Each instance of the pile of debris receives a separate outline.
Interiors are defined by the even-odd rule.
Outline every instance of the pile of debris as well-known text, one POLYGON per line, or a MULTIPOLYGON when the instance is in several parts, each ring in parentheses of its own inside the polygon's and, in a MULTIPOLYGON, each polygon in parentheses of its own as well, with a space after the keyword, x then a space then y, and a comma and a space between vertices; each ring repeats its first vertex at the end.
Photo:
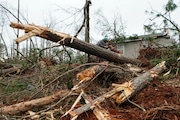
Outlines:
MULTIPOLYGON (((72 47, 108 60, 115 63, 110 63, 106 61, 99 63, 88 63, 79 65, 58 75, 57 68, 46 68, 53 73, 53 78, 38 89, 29 98, 23 99, 13 104, 7 104, 2 100, 0 106, 0 111, 3 118, 14 118, 29 119, 35 120, 42 119, 53 119, 72 120, 76 119, 101 120, 121 120, 119 119, 127 120, 131 119, 136 120, 145 119, 171 119, 178 120, 180 116, 179 112, 180 108, 180 87, 175 88, 171 86, 167 86, 157 79, 166 70, 165 61, 160 62, 155 66, 149 69, 145 68, 147 64, 141 61, 127 58, 122 56, 119 56, 112 52, 107 50, 107 51, 97 46, 86 43, 63 33, 56 32, 43 27, 32 25, 23 25, 12 23, 11 26, 15 28, 24 29, 27 34, 17 39, 17 43, 33 36, 39 36, 51 40, 60 44, 72 47), (72 79, 67 81, 67 74, 71 74, 72 79), (40 93, 45 93, 41 97, 37 96, 40 93), (55 85, 57 89, 52 89, 52 85, 55 85), (111 54, 111 58, 107 57, 107 54, 111 54), (63 80, 59 85, 60 79, 61 77, 63 80), (100 54, 101 51, 105 51, 100 54), (62 83, 68 83, 65 85, 62 83)), ((45 73, 42 75, 47 78, 49 74, 45 73)), ((37 78, 37 70, 30 74, 36 74, 37 78)), ((46 67, 39 68, 43 71, 46 67)))

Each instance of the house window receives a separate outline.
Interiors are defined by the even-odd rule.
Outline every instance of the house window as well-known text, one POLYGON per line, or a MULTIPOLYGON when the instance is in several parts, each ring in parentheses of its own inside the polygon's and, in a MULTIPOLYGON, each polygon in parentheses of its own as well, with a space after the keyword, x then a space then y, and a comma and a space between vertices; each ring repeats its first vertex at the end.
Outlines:
POLYGON ((143 48, 147 48, 148 46, 148 42, 144 40, 143 42, 142 40, 142 46, 143 48))
POLYGON ((124 50, 124 44, 119 44, 117 48, 118 50, 118 51, 122 52, 123 55, 125 51, 124 50))

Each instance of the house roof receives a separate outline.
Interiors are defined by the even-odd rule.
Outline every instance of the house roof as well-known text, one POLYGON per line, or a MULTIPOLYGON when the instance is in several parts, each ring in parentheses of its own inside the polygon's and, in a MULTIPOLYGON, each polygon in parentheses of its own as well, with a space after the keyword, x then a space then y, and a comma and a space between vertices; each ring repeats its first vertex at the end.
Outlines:
POLYGON ((145 40, 149 40, 145 38, 151 38, 155 39, 158 38, 162 38, 162 37, 166 39, 169 39, 171 37, 166 33, 156 33, 154 34, 143 35, 137 36, 139 38, 135 39, 128 39, 124 41, 126 43, 131 42, 135 42, 140 41, 144 39, 145 40))

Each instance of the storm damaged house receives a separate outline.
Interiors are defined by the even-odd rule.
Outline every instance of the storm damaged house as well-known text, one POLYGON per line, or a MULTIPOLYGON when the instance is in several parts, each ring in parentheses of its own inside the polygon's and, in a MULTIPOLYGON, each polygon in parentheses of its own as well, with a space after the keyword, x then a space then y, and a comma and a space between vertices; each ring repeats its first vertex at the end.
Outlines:
POLYGON ((168 34, 158 33, 154 34, 147 35, 137 36, 133 38, 132 37, 128 39, 125 40, 117 45, 117 49, 122 52, 125 57, 133 58, 137 58, 139 55, 139 50, 144 49, 146 49, 148 47, 164 47, 173 46, 173 45, 175 42, 175 40, 171 38, 170 37, 168 34))

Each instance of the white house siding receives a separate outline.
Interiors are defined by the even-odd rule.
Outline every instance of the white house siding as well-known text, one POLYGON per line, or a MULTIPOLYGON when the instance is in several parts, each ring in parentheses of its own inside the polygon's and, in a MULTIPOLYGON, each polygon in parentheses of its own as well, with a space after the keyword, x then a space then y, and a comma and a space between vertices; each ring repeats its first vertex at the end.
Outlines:
MULTIPOLYGON (((131 42, 122 43, 124 44, 124 48, 123 55, 126 57, 133 58, 137 58, 139 55, 139 50, 147 47, 148 45, 148 43, 149 41, 142 42, 141 40, 136 40, 138 41, 133 40, 135 41, 129 41, 131 42)), ((173 39, 168 39, 161 37, 162 38, 158 38, 154 40, 152 45, 154 46, 152 47, 163 47, 172 46, 174 41, 173 39)))
POLYGON ((137 58, 139 54, 140 45, 140 41, 135 41, 137 42, 133 42, 125 43, 124 46, 124 56, 131 58, 137 58))
POLYGON ((156 47, 163 47, 172 46, 173 44, 173 42, 176 42, 172 39, 167 39, 163 38, 159 38, 157 39, 156 39, 155 43, 159 44, 159 46, 153 46, 156 47))

